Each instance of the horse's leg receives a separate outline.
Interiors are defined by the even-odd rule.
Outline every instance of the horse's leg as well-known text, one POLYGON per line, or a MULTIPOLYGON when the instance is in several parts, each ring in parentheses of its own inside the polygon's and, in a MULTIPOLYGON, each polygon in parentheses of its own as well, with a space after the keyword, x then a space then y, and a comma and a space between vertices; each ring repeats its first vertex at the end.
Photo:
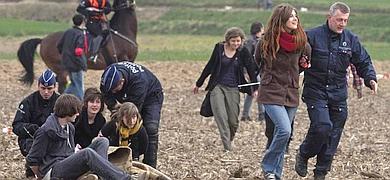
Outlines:
POLYGON ((62 72, 57 74, 58 90, 59 93, 62 94, 66 88, 66 86, 68 82, 67 77, 68 75, 66 71, 62 71, 62 72))

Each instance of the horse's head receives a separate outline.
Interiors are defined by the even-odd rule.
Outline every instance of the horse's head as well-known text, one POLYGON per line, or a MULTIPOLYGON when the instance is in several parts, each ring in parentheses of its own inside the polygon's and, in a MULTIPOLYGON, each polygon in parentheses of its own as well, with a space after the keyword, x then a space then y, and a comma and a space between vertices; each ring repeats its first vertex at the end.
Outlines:
POLYGON ((116 11, 129 8, 130 9, 134 10, 135 8, 135 0, 114 0, 113 4, 112 6, 114 11, 116 11))

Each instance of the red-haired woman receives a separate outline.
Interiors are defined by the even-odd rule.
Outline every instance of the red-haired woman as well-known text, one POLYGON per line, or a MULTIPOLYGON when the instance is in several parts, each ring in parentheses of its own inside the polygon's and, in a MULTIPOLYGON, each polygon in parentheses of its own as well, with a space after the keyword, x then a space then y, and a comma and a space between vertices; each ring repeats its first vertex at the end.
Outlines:
POLYGON ((291 132, 291 123, 295 115, 299 102, 299 70, 300 72, 299 60, 303 57, 310 59, 310 53, 305 52, 311 52, 310 46, 307 43, 307 38, 300 23, 296 9, 288 4, 279 4, 274 10, 268 22, 265 33, 255 53, 255 58, 257 63, 261 63, 261 85, 259 89, 259 95, 258 100, 264 105, 266 113, 268 114, 275 126, 272 142, 264 155, 262 162, 262 169, 264 173, 265 179, 281 179, 284 159, 284 155, 291 132))

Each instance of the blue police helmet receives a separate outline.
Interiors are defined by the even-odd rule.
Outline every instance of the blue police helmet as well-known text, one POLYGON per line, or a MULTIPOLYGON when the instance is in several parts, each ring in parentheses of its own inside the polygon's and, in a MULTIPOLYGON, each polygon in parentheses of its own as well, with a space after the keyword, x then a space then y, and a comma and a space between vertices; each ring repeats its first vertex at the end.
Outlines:
POLYGON ((121 75, 117 68, 115 66, 111 65, 112 66, 107 67, 102 75, 101 80, 101 84, 102 90, 104 93, 108 93, 109 92, 116 87, 121 79, 121 75))
POLYGON ((38 81, 41 84, 46 87, 51 86, 56 84, 56 77, 54 72, 49 69, 46 69, 39 78, 38 81))

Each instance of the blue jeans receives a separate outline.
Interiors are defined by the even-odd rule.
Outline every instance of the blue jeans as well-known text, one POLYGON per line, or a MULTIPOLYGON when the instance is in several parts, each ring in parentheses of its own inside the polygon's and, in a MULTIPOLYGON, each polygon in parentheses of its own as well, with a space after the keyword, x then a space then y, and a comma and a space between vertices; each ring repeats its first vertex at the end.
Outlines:
POLYGON ((112 164, 107 160, 108 157, 107 152, 109 144, 108 138, 100 137, 93 140, 91 144, 87 147, 57 163, 53 167, 51 173, 51 178, 56 179, 77 179, 77 178, 90 170, 95 173, 99 176, 104 179, 113 179, 124 180, 130 179, 129 175, 112 164))
MULTIPOLYGON (((245 98, 243 107, 242 116, 243 117, 247 118, 248 117, 249 117, 250 112, 252 104, 253 98, 254 97, 247 94, 245 94, 245 98)), ((264 106, 260 103, 259 102, 257 103, 258 109, 258 119, 260 120, 263 118, 260 116, 264 116, 264 106)))
POLYGON ((343 129, 346 122, 348 113, 347 108, 347 102, 345 101, 340 102, 331 104, 325 101, 318 100, 313 102, 306 101, 307 108, 310 120, 310 126, 305 138, 299 149, 300 155, 306 159, 317 156, 316 169, 314 170, 315 174, 326 174, 330 169, 334 154, 336 153, 337 148, 340 141, 343 129))
MULTIPOLYGON (((250 110, 252 105, 253 100, 253 96, 251 96, 247 94, 245 94, 245 97, 242 114, 242 117, 248 118, 250 114, 250 110)), ((258 120, 260 120, 264 119, 264 107, 262 103, 257 102, 258 108, 258 120)), ((260 75, 258 75, 257 78, 257 79, 260 83, 261 80, 260 75)))
POLYGON ((64 93, 71 94, 75 95, 77 97, 81 100, 83 100, 84 87, 83 80, 84 79, 83 75, 83 71, 80 71, 76 72, 70 72, 70 74, 69 74, 71 82, 69 86, 64 90, 64 93))
POLYGON ((264 104, 265 110, 271 119, 275 126, 275 129, 273 135, 273 139, 269 147, 266 151, 263 158, 262 163, 262 167, 263 171, 267 173, 271 173, 275 174, 278 179, 280 179, 282 175, 283 166, 284 162, 284 155, 286 148, 288 142, 290 137, 291 131, 291 123, 294 117, 298 107, 290 107, 282 106, 278 105, 264 104))

